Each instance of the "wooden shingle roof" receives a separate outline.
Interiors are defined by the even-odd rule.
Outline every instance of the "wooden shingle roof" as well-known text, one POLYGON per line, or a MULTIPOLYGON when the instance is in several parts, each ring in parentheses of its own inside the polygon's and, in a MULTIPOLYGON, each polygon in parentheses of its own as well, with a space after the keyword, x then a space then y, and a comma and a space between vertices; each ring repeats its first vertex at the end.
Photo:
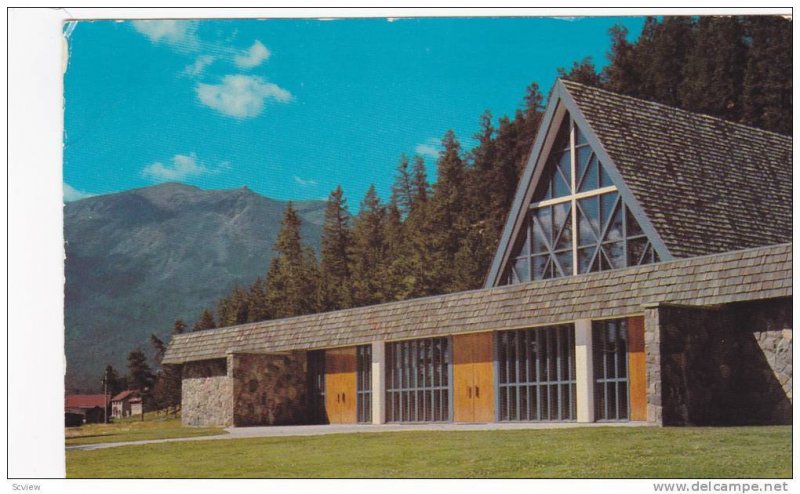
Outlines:
POLYGON ((163 360, 164 364, 179 364, 191 361, 225 357, 228 352, 279 352, 364 344, 377 340, 396 340, 492 330, 515 329, 580 319, 623 316, 641 312, 643 304, 661 302, 691 305, 708 305, 791 296, 792 257, 791 244, 770 246, 629 268, 424 298, 177 335, 172 338, 163 360))
POLYGON ((782 135, 568 81, 562 80, 562 84, 604 149, 671 254, 675 258, 696 256, 788 242, 792 241, 792 138, 782 135))

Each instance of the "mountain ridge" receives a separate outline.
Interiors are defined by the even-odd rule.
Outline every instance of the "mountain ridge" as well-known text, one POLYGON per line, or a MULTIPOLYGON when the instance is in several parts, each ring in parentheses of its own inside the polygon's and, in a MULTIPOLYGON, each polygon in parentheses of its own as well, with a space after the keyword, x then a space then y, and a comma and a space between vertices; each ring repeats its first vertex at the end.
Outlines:
MULTIPOLYGON (((173 323, 179 317, 191 326, 204 308, 213 306, 236 285, 247 286, 258 276, 264 276, 275 253, 273 247, 287 203, 263 196, 247 188, 210 190, 175 182, 90 197, 67 203, 64 207, 65 266, 65 349, 67 364, 65 384, 68 391, 96 390, 105 365, 110 364, 125 374, 127 353, 138 346, 151 355, 148 336, 152 333, 167 339, 173 323)), ((303 240, 318 252, 325 207, 325 201, 292 201, 302 220, 303 240)))

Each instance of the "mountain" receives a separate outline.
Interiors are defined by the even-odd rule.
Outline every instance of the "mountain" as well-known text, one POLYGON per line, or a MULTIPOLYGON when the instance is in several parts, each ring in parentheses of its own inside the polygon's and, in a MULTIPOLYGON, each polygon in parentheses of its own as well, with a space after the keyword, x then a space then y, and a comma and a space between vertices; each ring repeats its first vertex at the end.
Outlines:
MULTIPOLYGON (((264 276, 274 252, 273 247, 287 203, 270 199, 245 188, 230 190, 204 190, 177 182, 87 198, 66 204, 64 210, 65 258, 65 346, 67 365, 65 384, 69 391, 98 389, 104 367, 109 363, 124 374, 127 370, 127 353, 138 346, 151 355, 149 336, 151 332, 168 339, 174 320, 181 318, 191 326, 204 308, 213 306, 236 285, 247 286, 259 275, 264 276)), ((303 239, 318 252, 325 206, 325 201, 293 202, 303 220, 303 239)))

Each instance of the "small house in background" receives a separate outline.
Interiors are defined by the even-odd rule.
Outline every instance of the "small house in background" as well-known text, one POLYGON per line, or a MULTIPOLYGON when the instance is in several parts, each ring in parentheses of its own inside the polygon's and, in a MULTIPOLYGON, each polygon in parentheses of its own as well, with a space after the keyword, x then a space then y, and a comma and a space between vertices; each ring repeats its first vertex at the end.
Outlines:
POLYGON ((65 395, 65 425, 70 426, 76 426, 85 423, 95 423, 104 421, 106 411, 103 407, 108 407, 109 403, 109 399, 108 395, 100 394, 94 394, 90 395, 65 395))
MULTIPOLYGON (((114 396, 111 400, 111 416, 114 418, 122 418, 137 414, 132 411, 132 404, 137 402, 141 405, 141 399, 138 390, 125 390, 114 396)), ((140 405, 138 414, 142 413, 140 405)))
POLYGON ((132 416, 141 416, 143 413, 143 401, 141 396, 137 394, 138 395, 130 400, 130 411, 132 416))

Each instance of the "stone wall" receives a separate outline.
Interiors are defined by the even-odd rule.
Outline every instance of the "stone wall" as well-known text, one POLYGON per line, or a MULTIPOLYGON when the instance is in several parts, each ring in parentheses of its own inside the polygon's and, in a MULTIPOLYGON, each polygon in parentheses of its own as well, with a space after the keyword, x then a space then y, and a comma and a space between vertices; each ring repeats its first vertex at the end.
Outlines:
POLYGON ((661 337, 658 304, 651 306, 645 306, 645 353, 647 373, 647 403, 648 401, 647 418, 648 422, 662 424, 661 373, 661 337))
POLYGON ((233 400, 233 422, 234 426, 299 424, 306 422, 306 369, 307 365, 305 352, 293 352, 287 355, 232 354, 233 400))
POLYGON ((759 418, 758 423, 767 423, 790 424, 792 420, 792 314, 791 299, 780 299, 756 303, 751 302, 734 305, 732 309, 732 316, 748 337, 739 356, 740 361, 738 381, 743 392, 744 415, 759 418))
POLYGON ((230 365, 230 357, 227 359, 219 359, 190 362, 183 365, 182 374, 182 408, 181 413, 183 426, 233 426, 233 381, 229 373, 230 365))
POLYGON ((725 425, 791 423, 791 353, 792 349, 791 298, 743 303, 711 308, 685 307, 662 305, 646 308, 646 349, 648 365, 648 419, 664 425, 725 425))

